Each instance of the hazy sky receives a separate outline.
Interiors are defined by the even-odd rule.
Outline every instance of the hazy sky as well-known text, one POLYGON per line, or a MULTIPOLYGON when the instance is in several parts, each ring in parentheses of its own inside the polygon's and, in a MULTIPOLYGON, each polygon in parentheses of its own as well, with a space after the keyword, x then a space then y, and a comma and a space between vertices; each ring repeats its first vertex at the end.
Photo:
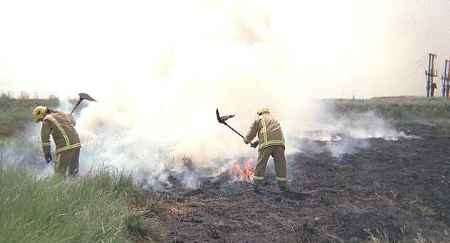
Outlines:
POLYGON ((75 94, 81 91, 108 94, 124 92, 130 95, 145 90, 157 92, 162 89, 189 93, 191 89, 214 90, 220 87, 225 90, 244 89, 255 93, 259 87, 265 87, 264 92, 280 87, 287 92, 302 90, 301 94, 317 97, 357 96, 422 95, 424 91, 424 71, 427 51, 438 53, 440 71, 444 59, 450 57, 450 0, 321 0, 317 1, 209 0, 120 1, 114 0, 79 0, 75 1, 55 0, 0 0, 0 89, 4 91, 11 90, 23 90, 45 94, 75 94))

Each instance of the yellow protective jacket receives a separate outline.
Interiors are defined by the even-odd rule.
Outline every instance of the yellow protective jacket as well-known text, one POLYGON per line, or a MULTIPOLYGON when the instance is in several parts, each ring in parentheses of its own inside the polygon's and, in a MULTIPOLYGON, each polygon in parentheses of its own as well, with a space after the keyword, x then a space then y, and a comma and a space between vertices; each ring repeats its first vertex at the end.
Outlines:
POLYGON ((258 112, 258 117, 252 124, 244 140, 248 143, 251 142, 258 134, 259 144, 259 150, 274 145, 280 145, 284 146, 285 142, 282 130, 280 125, 278 121, 271 115, 267 109, 263 109, 262 111, 258 112))
POLYGON ((79 136, 74 127, 75 123, 72 116, 61 112, 54 111, 46 115, 43 119, 41 133, 41 137, 44 154, 46 153, 50 153, 50 135, 51 135, 55 144, 56 148, 56 154, 75 148, 81 147, 79 136))

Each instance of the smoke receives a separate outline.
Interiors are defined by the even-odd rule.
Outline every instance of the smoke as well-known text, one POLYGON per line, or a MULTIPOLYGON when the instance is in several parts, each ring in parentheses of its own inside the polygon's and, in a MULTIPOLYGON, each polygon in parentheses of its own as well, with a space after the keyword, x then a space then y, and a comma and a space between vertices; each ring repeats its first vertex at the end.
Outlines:
POLYGON ((370 148, 371 139, 381 139, 391 141, 398 141, 401 139, 417 139, 417 136, 409 135, 397 130, 394 126, 378 115, 374 111, 370 111, 361 113, 355 112, 346 112, 344 115, 338 112, 329 104, 323 106, 321 112, 316 118, 314 123, 300 131, 297 137, 291 137, 293 149, 291 153, 297 152, 301 153, 312 154, 329 153, 335 158, 340 159, 346 154, 353 154, 364 150, 370 148))
POLYGON ((38 175, 43 176, 47 176, 52 174, 51 165, 47 165, 42 155, 41 149, 42 151, 39 134, 39 127, 35 126, 29 126, 24 130, 20 131, 16 133, 14 138, 4 139, 0 139, 0 167, 7 166, 13 166, 21 168, 26 168, 37 173, 38 175))
MULTIPOLYGON (((255 151, 243 145, 242 140, 215 121, 214 111, 218 106, 223 113, 232 113, 238 115, 229 123, 245 134, 259 107, 269 107, 282 123, 288 142, 288 152, 295 151, 302 147, 294 141, 305 135, 305 131, 325 131, 325 136, 345 136, 363 139, 374 137, 391 139, 403 136, 373 114, 368 114, 363 117, 334 120, 320 115, 331 113, 314 98, 331 97, 362 97, 421 93, 423 89, 421 62, 426 43, 415 36, 426 36, 430 26, 421 24, 425 16, 419 15, 425 2, 402 1, 394 4, 389 1, 269 1, 252 0, 216 1, 187 1, 126 1, 78 1, 72 4, 50 1, 29 2, 25 10, 21 1, 0 2, 0 28, 10 37, 0 39, 0 78, 7 88, 31 90, 46 94, 53 93, 65 96, 81 91, 89 93, 99 100, 81 112, 77 126, 83 142, 81 173, 88 173, 93 167, 102 166, 131 170, 152 187, 161 188, 171 184, 171 174, 180 175, 180 180, 190 187, 198 186, 197 176, 218 174, 234 158, 255 156, 255 151), (197 173, 192 172, 186 161, 191 161, 197 173), (396 85, 406 80, 412 80, 410 85, 396 85)), ((352 149, 351 144, 330 149, 336 156, 352 149)), ((443 11, 450 8, 447 1, 436 1, 433 10, 443 11)), ((441 42, 431 42, 435 50, 445 50, 441 42)), ((448 40, 448 33, 437 31, 433 34, 448 40)))
MULTIPOLYGON (((218 175, 230 169, 236 161, 250 160, 255 161, 256 151, 244 145, 242 139, 220 124, 215 121, 214 107, 209 105, 203 110, 195 107, 188 111, 172 112, 159 112, 143 115, 137 103, 137 109, 112 106, 101 102, 92 104, 81 112, 77 127, 84 142, 81 163, 81 173, 87 173, 94 167, 123 169, 133 172, 137 179, 147 187, 154 189, 163 189, 172 186, 175 178, 180 185, 189 188, 196 188, 200 186, 202 177, 218 175)), ((340 158, 345 154, 351 154, 370 147, 370 138, 394 140, 413 138, 398 130, 373 112, 358 114, 339 114, 326 104, 318 101, 310 104, 308 108, 304 107, 283 112, 279 110, 273 114, 281 119, 287 142, 287 154, 329 152, 332 156, 340 158), (326 146, 318 146, 314 141, 326 142, 326 146)), ((252 120, 247 113, 238 113, 237 117, 229 122, 239 130, 246 131, 252 120)))

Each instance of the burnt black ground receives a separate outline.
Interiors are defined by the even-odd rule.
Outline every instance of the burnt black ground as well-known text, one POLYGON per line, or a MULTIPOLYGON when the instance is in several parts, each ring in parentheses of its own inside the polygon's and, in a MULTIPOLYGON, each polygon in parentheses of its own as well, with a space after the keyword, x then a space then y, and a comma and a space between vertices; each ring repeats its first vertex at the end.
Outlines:
MULTIPOLYGON (((231 182, 226 175, 216 178, 206 179, 201 188, 193 191, 175 191, 165 194, 162 200, 161 193, 148 193, 149 198, 159 198, 160 205, 159 210, 148 214, 159 219, 166 233, 163 241, 172 242, 366 242, 370 235, 395 241, 411 242, 420 236, 435 242, 450 242, 450 135, 437 126, 416 123, 398 125, 398 129, 421 138, 392 141, 381 139, 370 139, 355 142, 368 143, 351 154, 347 154, 337 158, 324 150, 310 151, 306 150, 288 157, 290 189, 304 194, 283 194, 278 192, 274 179, 273 168, 268 168, 268 184, 261 193, 254 192, 250 184, 243 182, 231 182)), ((325 142, 305 141, 320 148, 326 146, 325 142)))

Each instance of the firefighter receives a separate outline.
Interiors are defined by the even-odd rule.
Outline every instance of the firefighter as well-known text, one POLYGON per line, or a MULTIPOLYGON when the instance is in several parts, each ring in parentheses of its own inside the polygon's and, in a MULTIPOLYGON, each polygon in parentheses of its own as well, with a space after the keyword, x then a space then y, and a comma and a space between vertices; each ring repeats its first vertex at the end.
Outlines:
POLYGON ((79 168, 79 155, 81 146, 79 136, 74 127, 75 125, 75 121, 71 115, 62 112, 50 110, 50 109, 44 106, 37 106, 32 113, 33 120, 36 122, 42 122, 41 135, 42 146, 46 161, 49 164, 52 160, 50 138, 51 134, 56 147, 55 152, 56 157, 55 166, 55 174, 65 177, 67 174, 71 176, 76 176, 79 168))
POLYGON ((253 123, 249 131, 244 139, 245 144, 251 143, 257 134, 258 137, 258 141, 251 144, 255 146, 258 145, 258 157, 254 177, 254 183, 257 190, 260 185, 261 186, 263 182, 267 163, 270 156, 274 159, 276 174, 276 180, 281 191, 288 192, 287 179, 287 174, 285 152, 285 143, 283 133, 279 123, 270 113, 269 109, 263 108, 257 112, 258 117, 253 123))

